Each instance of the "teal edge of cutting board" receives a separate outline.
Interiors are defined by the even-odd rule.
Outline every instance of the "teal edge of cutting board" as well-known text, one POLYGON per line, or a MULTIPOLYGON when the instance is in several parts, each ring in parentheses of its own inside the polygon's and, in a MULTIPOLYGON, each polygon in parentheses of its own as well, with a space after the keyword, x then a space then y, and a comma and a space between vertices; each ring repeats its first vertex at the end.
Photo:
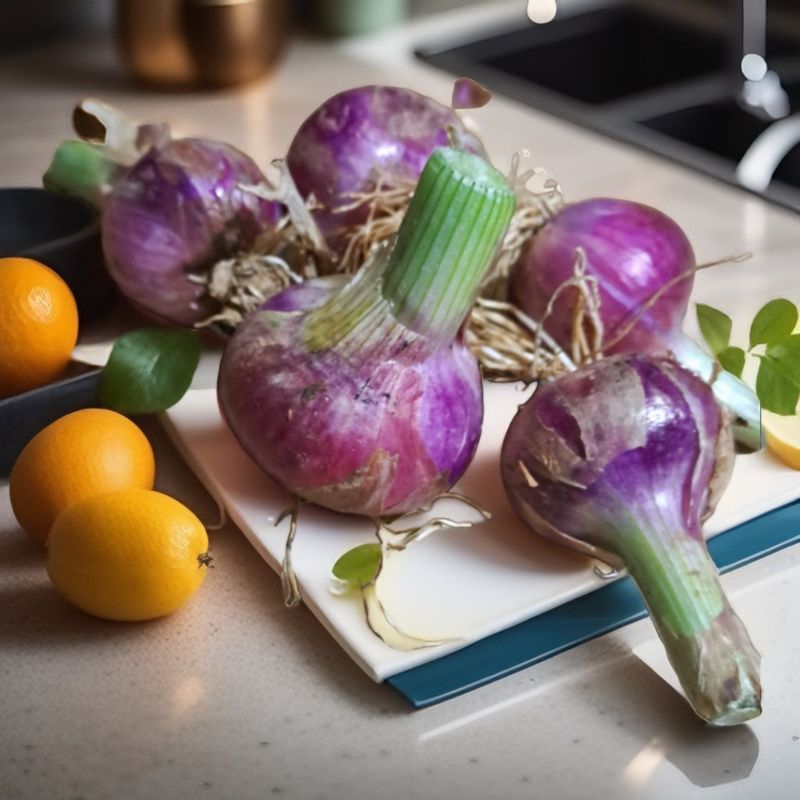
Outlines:
MULTIPOLYGON (((386 681, 407 698, 414 708, 423 708, 464 693, 544 660, 577 645, 645 617, 647 613, 640 596, 631 579, 626 577, 434 661, 394 675, 386 681)), ((708 541, 709 551, 723 574, 800 541, 800 500, 764 514, 716 536, 708 541)))

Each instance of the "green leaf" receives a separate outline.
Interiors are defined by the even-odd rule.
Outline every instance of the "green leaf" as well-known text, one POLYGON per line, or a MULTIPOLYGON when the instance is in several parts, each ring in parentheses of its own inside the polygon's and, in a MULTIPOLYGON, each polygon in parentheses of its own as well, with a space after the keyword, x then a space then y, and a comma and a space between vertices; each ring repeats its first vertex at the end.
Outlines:
POLYGON ((722 312, 710 306, 698 303, 696 309, 698 323, 703 336, 715 356, 728 347, 732 324, 731 318, 722 312))
POLYGON ((730 346, 719 352, 717 355, 718 360, 725 370, 739 378, 741 377, 745 361, 745 353, 742 348, 730 346))
POLYGON ((800 397, 800 333, 788 337, 769 347, 766 354, 761 359, 756 384, 756 392, 763 408, 778 414, 789 415, 796 413, 797 404, 800 397))
POLYGON ((189 386, 199 361, 201 346, 198 334, 193 331, 181 331, 158 329, 144 329, 126 334, 117 339, 108 362, 103 371, 99 395, 100 402, 106 407, 128 414, 139 414, 160 412, 175 404, 185 393, 189 386))
POLYGON ((790 300, 779 298, 768 302, 758 311, 751 325, 750 332, 750 349, 759 344, 774 345, 791 334, 798 320, 798 309, 790 300))
POLYGON ((381 546, 377 543, 370 543, 357 546, 343 554, 335 563, 332 570, 335 577, 356 587, 364 587, 373 581, 377 575, 381 566, 382 556, 381 546))

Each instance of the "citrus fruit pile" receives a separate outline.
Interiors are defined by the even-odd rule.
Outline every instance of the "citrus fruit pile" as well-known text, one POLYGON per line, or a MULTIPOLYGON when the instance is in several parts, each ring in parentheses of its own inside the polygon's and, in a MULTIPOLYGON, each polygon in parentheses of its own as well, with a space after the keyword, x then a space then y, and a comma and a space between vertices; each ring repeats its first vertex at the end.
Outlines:
POLYGON ((207 533, 199 519, 177 500, 154 490, 155 464, 152 448, 142 431, 125 416, 106 409, 85 409, 68 414, 39 432, 22 451, 12 470, 9 483, 12 508, 22 528, 47 547, 47 572, 54 586, 66 599, 84 611, 106 619, 132 621, 151 619, 174 612, 201 586, 210 563, 207 533))

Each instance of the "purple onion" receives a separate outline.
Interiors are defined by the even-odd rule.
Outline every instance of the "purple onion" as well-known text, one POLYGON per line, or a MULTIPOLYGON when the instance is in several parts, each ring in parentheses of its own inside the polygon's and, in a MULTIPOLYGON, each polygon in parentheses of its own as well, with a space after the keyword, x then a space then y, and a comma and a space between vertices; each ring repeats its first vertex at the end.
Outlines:
POLYGON ((322 207, 312 213, 323 235, 335 251, 342 245, 339 229, 365 221, 368 211, 366 204, 339 214, 335 209, 353 202, 353 194, 373 191, 381 180, 385 186, 415 183, 433 149, 449 144, 448 126, 456 131, 460 146, 480 154, 483 146, 468 132, 455 112, 430 98, 408 89, 386 86, 364 86, 342 92, 328 99, 303 122, 289 148, 286 163, 303 198, 313 194, 322 207))
POLYGON ((209 267, 220 260, 249 250, 260 233, 276 223, 280 215, 279 205, 242 190, 239 186, 266 182, 263 174, 249 157, 229 144, 188 138, 170 141, 147 152, 117 181, 104 199, 102 213, 102 234, 103 248, 109 272, 124 295, 136 305, 157 316, 176 323, 190 325, 208 316, 218 309, 217 303, 207 296, 205 286, 190 280, 189 274, 209 267))
MULTIPOLYGON (((551 297, 562 284, 573 276, 577 247, 583 248, 586 258, 586 273, 597 278, 604 332, 604 352, 664 352, 680 333, 693 285, 695 260, 691 245, 681 228, 670 218, 652 207, 624 200, 597 198, 565 206, 527 243, 512 273, 511 292, 514 302, 534 319, 543 319, 551 297), (654 294, 672 281, 677 281, 642 313, 628 333, 617 340, 624 327, 635 318, 654 294)), ((572 308, 574 293, 566 290, 555 303, 552 312, 544 321, 545 328, 565 349, 569 349, 572 335, 572 308)))
POLYGON ((558 544, 627 571, 638 586, 691 705, 700 717, 716 725, 738 724, 760 714, 759 656, 724 594, 701 532, 702 522, 711 514, 730 476, 734 456, 728 422, 708 385, 669 358, 627 354, 605 358, 539 387, 515 416, 504 440, 501 457, 503 481, 513 509, 534 531, 558 544))
POLYGON ((513 302, 532 318, 543 321, 544 328, 567 351, 571 350, 575 289, 563 290, 547 315, 547 307, 557 289, 573 277, 577 248, 584 250, 586 275, 596 279, 600 302, 599 314, 603 327, 603 354, 634 352, 654 354, 671 353, 706 381, 712 381, 716 396, 738 419, 735 429, 738 440, 752 449, 760 448, 760 406, 754 393, 731 373, 720 373, 714 359, 683 333, 682 327, 694 281, 695 257, 686 235, 672 219, 652 207, 620 199, 596 198, 565 206, 528 241, 511 273, 510 292, 513 302))
POLYGON ((477 156, 442 148, 430 158, 393 246, 384 250, 340 289, 291 287, 242 322, 225 350, 217 383, 220 407, 233 433, 257 464, 292 493, 337 511, 380 516, 415 511, 449 488, 463 474, 477 446, 482 420, 482 386, 477 361, 461 340, 461 330, 483 276, 506 229, 514 207, 514 195, 502 176, 477 156))
POLYGON ((463 474, 477 447, 482 419, 481 377, 474 358, 463 343, 457 342, 423 356, 418 347, 408 348, 406 339, 359 349, 336 348, 323 360, 304 359, 291 344, 302 336, 305 315, 291 316, 277 335, 272 333, 270 317, 258 313, 247 319, 219 375, 220 405, 231 428, 246 451, 277 482, 306 499, 337 511, 378 516, 414 511, 451 486, 463 474), (371 365, 383 361, 382 369, 353 369, 355 358, 371 365), (267 336, 271 338, 269 352, 260 347, 267 336))
POLYGON ((219 311, 219 304, 208 296, 203 280, 191 280, 192 273, 206 273, 217 261, 249 252, 260 233, 276 225, 282 210, 280 204, 242 190, 241 185, 266 184, 265 176, 249 157, 231 145, 198 138, 170 139, 167 126, 137 125, 118 110, 94 100, 82 101, 77 119, 94 119, 91 131, 106 130, 106 142, 66 141, 60 145, 43 179, 49 189, 82 196, 101 210, 102 243, 108 270, 125 297, 152 316, 188 326, 219 311))

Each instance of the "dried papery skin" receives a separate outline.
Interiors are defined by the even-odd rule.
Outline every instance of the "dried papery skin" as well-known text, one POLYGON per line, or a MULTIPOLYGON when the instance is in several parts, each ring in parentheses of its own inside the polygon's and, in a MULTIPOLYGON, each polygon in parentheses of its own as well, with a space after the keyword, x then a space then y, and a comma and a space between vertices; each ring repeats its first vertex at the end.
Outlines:
POLYGON ((221 309, 195 325, 197 327, 220 324, 228 328, 235 328, 251 312, 299 280, 284 261, 278 257, 267 255, 244 255, 216 262, 209 270, 190 275, 190 280, 204 286, 209 297, 219 304, 221 309))
POLYGON ((701 717, 716 725, 737 724, 760 714, 759 656, 724 595, 700 529, 731 474, 732 442, 728 422, 707 385, 669 358, 631 354, 609 357, 539 386, 512 422, 504 442, 501 459, 504 484, 514 511, 536 532, 561 545, 628 571, 639 587, 689 701, 701 717))

